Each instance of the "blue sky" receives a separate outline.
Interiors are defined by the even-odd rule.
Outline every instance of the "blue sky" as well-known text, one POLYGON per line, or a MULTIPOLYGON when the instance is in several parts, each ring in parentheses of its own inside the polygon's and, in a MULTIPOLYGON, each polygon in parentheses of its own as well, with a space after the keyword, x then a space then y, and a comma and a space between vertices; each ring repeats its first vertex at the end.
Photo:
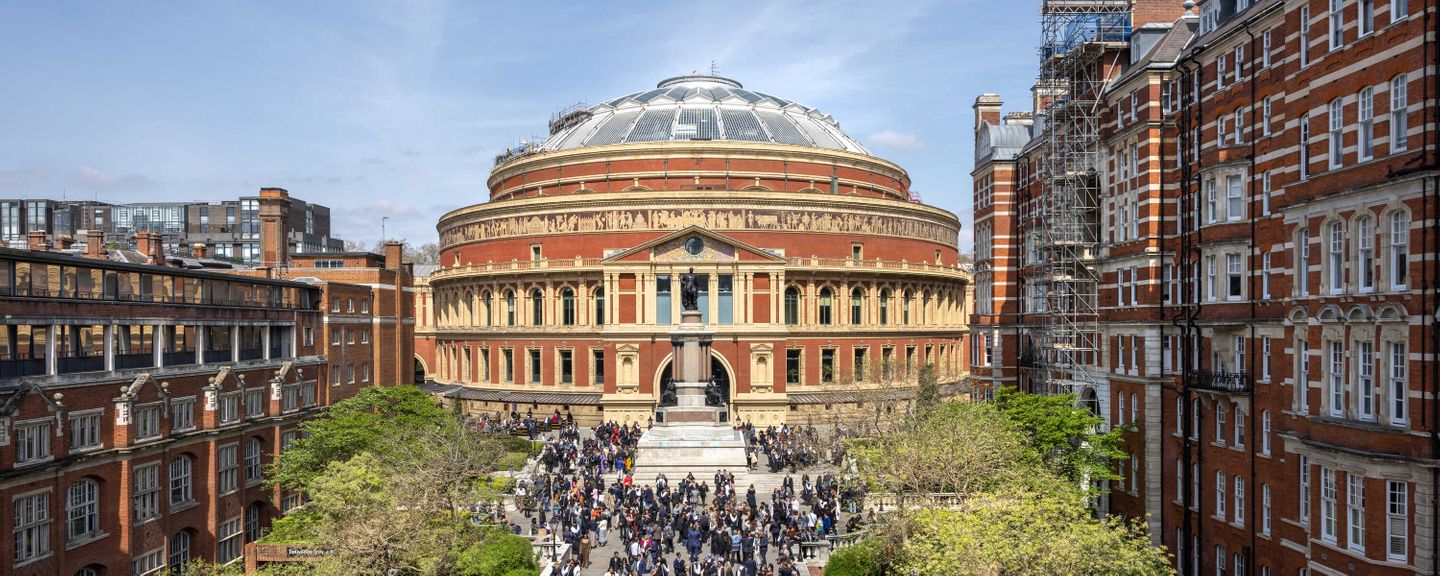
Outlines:
POLYGON ((435 240, 435 219, 448 209, 483 201, 494 153, 528 136, 542 136, 550 113, 579 101, 591 103, 651 87, 664 77, 706 69, 714 59, 721 73, 755 89, 790 98, 830 113, 873 152, 906 168, 926 202, 956 212, 967 223, 961 247, 968 251, 973 133, 971 104, 981 92, 999 92, 1012 110, 1027 106, 1039 33, 1034 3, 993 0, 898 1, 526 2, 363 1, 49 2, 35 0, 0 3, 0 67, 5 79, 0 105, 0 197, 98 198, 107 201, 220 199, 255 193, 260 186, 280 186, 299 198, 331 206, 336 236, 371 243, 380 237, 380 217, 389 216, 389 235, 418 243, 435 240))

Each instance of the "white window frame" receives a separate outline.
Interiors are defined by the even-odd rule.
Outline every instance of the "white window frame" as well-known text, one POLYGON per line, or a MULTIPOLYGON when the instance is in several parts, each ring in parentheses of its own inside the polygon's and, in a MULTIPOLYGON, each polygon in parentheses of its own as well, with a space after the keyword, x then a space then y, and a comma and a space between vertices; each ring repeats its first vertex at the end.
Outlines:
MULTIPOLYGON (((1408 150, 1408 74, 1403 73, 1391 78, 1389 91, 1390 109, 1389 129, 1390 133, 1390 153, 1397 153, 1408 150)), ((1391 0, 1396 2, 1401 0, 1391 0)))
POLYGON ((1345 42, 1343 31, 1344 27, 1343 0, 1330 0, 1329 4, 1330 8, 1328 16, 1328 21, 1329 25, 1328 34, 1329 50, 1333 52, 1343 47, 1345 42))
POLYGON ((1408 426, 1408 346, 1406 342, 1387 342, 1389 377, 1388 395, 1389 399, 1389 421, 1392 426, 1404 427, 1408 426))
POLYGON ((1409 540, 1409 482, 1389 480, 1386 483, 1386 559, 1392 562, 1407 562, 1409 556, 1408 552, 1409 540))
POLYGON ((1321 493, 1320 497, 1321 503, 1320 517, 1321 529, 1321 540, 1334 545, 1338 542, 1338 489, 1335 469, 1322 466, 1320 470, 1321 474, 1321 493))
POLYGON ((1327 105, 1328 117, 1328 161, 1330 170, 1335 170, 1343 167, 1343 157, 1344 145, 1343 141, 1344 121, 1343 109, 1344 105, 1343 98, 1336 98, 1327 105))
POLYGON ((1347 473, 1346 477, 1347 489, 1347 546, 1350 550, 1363 553, 1365 549, 1365 530, 1364 521, 1365 513, 1363 477, 1352 473, 1347 473))
POLYGON ((102 434, 103 408, 75 412, 70 414, 68 419, 69 427, 68 431, 69 449, 72 453, 102 448, 104 444, 102 434))
POLYGON ((13 525, 14 561, 17 566, 48 557, 52 554, 51 541, 51 524, 53 520, 50 510, 51 492, 48 488, 40 491, 17 495, 12 499, 13 525))
POLYGON ((1369 421, 1375 421, 1376 417, 1375 378, 1375 370, 1374 345, 1372 341, 1362 339, 1355 342, 1355 368, 1356 372, 1355 383, 1356 389, 1357 415, 1360 420, 1369 421))
POLYGON ((1374 155, 1374 88, 1366 86, 1357 95, 1357 99, 1359 130, 1357 155, 1360 162, 1372 159, 1374 155))
POLYGON ((132 521, 137 524, 154 519, 159 517, 159 497, 161 489, 160 474, 161 462, 155 462, 138 466, 134 470, 132 481, 132 521))

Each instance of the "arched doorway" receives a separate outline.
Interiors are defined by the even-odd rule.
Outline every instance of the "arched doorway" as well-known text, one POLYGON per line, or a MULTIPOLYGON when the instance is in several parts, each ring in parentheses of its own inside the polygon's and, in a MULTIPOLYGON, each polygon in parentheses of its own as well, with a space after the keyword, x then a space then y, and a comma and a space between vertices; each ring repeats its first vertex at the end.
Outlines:
POLYGON ((425 364, 422 358, 417 355, 414 359, 414 384, 423 384, 425 381, 427 372, 425 364))
MULTIPOLYGON (((730 407, 731 390, 733 380, 728 368, 718 355, 712 353, 711 360, 711 373, 715 383, 715 390, 718 397, 708 400, 707 404, 719 407, 730 407)), ((667 359, 665 364, 660 373, 661 407, 675 406, 675 388, 673 382, 673 363, 667 359)))

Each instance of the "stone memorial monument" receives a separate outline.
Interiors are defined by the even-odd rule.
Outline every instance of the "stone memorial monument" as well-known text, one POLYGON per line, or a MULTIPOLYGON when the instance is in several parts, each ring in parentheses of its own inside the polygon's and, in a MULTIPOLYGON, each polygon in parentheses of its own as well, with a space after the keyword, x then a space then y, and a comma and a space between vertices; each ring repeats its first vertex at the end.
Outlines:
POLYGON ((713 332, 707 328, 698 309, 698 289, 693 269, 681 276, 681 323, 670 333, 674 352, 672 363, 672 376, 675 392, 675 405, 661 407, 656 410, 654 427, 643 435, 638 444, 639 452, 634 475, 645 479, 661 472, 676 480, 687 472, 697 473, 697 479, 722 468, 741 475, 746 469, 745 442, 740 433, 732 428, 728 418, 729 407, 707 405, 707 388, 712 386, 710 349, 713 332))

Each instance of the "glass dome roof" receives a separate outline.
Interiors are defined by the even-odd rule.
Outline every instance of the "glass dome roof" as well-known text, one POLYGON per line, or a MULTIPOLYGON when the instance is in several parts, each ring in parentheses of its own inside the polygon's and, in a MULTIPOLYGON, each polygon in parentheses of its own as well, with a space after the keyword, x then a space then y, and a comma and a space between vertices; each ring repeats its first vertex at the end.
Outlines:
POLYGON ((793 101, 746 89, 737 81, 714 75, 689 75, 665 79, 655 89, 622 96, 591 107, 572 110, 556 115, 550 123, 550 137, 538 148, 547 151, 611 144, 681 140, 719 140, 779 143, 842 150, 869 155, 869 151, 842 131, 833 117, 793 101))

